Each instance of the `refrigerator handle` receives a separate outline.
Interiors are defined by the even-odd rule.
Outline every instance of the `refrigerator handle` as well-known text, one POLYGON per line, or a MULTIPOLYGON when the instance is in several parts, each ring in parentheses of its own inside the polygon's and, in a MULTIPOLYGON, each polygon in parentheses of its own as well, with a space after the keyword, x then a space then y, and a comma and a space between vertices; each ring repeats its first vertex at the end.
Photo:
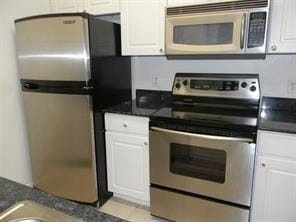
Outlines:
POLYGON ((38 84, 30 83, 24 83, 23 86, 24 88, 29 89, 38 89, 39 87, 39 85, 38 84))

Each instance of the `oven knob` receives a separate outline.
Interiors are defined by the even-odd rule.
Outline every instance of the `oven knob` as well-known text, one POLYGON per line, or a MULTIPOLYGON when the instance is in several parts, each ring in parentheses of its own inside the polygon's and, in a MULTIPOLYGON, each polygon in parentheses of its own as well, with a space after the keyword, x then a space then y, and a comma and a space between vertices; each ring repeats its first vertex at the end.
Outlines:
POLYGON ((246 88, 248 84, 246 82, 242 82, 241 86, 242 88, 246 88))
POLYGON ((175 86, 178 90, 181 86, 181 85, 179 82, 175 84, 175 86))
POLYGON ((253 93, 254 92, 257 90, 256 86, 251 86, 250 89, 253 93))
POLYGON ((183 83, 184 86, 187 86, 188 84, 188 80, 184 80, 183 83))

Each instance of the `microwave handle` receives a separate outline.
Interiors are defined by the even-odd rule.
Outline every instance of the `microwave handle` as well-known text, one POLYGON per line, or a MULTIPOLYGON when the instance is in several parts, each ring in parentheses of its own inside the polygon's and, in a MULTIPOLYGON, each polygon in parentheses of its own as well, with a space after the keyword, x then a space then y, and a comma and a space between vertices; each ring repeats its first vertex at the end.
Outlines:
POLYGON ((246 17, 246 13, 244 13, 242 17, 241 24, 240 40, 240 48, 243 49, 244 49, 245 37, 245 29, 246 17))
POLYGON ((188 136, 205 139, 220 140, 226 141, 239 142, 252 143, 254 142, 253 139, 249 138, 244 138, 230 137, 218 136, 199 134, 193 133, 183 132, 172 130, 156 127, 151 127, 151 130, 165 133, 169 133, 177 135, 188 136))

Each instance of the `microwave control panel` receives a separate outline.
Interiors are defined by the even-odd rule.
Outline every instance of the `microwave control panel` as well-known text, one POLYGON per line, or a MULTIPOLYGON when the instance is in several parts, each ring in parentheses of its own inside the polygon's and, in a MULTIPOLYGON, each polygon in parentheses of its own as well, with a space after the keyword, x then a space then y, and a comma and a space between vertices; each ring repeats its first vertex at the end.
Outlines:
POLYGON ((267 14, 266 12, 255 12, 250 14, 249 30, 248 35, 248 48, 252 48, 259 47, 264 45, 265 35, 266 30, 267 14))

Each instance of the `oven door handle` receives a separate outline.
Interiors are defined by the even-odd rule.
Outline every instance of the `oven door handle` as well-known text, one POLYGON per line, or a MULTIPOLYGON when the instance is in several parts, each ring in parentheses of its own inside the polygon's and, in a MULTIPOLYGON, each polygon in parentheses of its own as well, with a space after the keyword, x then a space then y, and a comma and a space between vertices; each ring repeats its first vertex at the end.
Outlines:
POLYGON ((151 131, 152 130, 165 133, 169 133, 179 135, 188 136, 193 137, 206 139, 217 140, 229 141, 238 142, 253 143, 254 141, 253 139, 249 138, 229 137, 219 136, 208 135, 200 134, 199 134, 184 132, 183 132, 172 130, 156 127, 151 127, 151 131))

